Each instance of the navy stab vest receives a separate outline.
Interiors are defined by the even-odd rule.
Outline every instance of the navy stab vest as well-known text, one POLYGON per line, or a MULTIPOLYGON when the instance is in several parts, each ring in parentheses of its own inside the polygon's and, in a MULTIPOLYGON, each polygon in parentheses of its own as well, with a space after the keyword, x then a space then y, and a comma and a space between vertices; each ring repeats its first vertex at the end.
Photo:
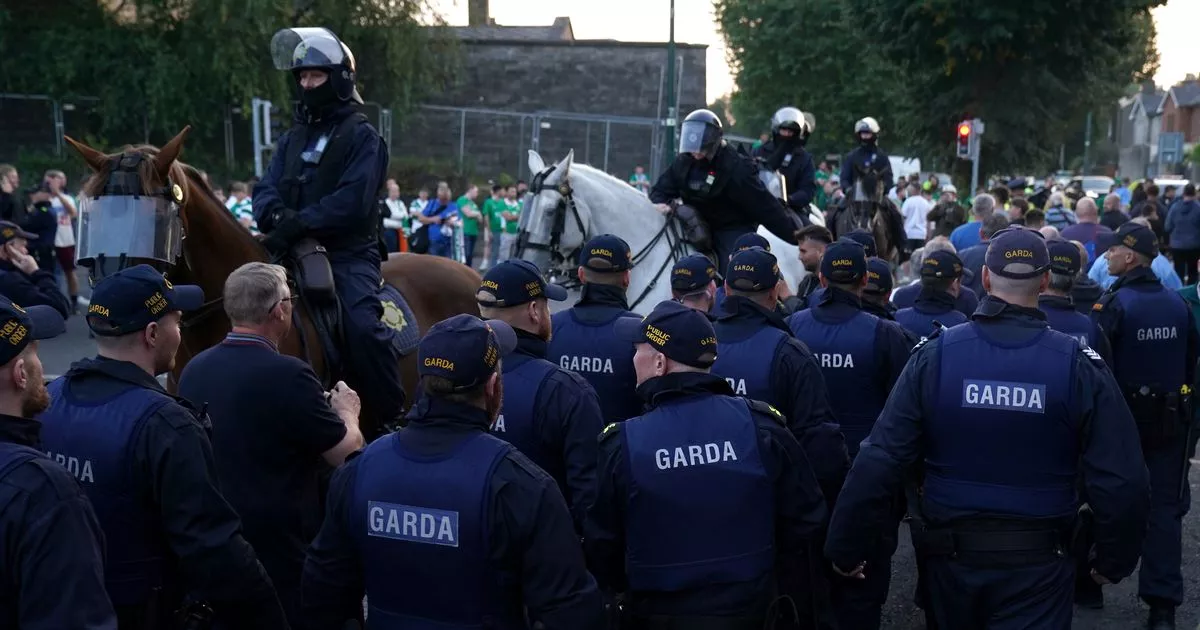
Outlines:
POLYGON ((145 482, 134 469, 135 460, 131 449, 149 416, 173 400, 169 396, 147 388, 132 386, 106 399, 79 401, 71 395, 69 378, 59 378, 48 386, 52 404, 39 418, 42 424, 41 441, 48 455, 79 480, 93 507, 106 539, 105 583, 110 599, 115 606, 137 605, 146 601, 154 588, 163 586, 173 559, 160 524, 160 515, 141 495, 145 482))
POLYGON ((556 369, 555 365, 543 359, 519 354, 512 354, 505 358, 503 365, 503 400, 500 413, 492 427, 493 434, 511 444, 554 478, 565 496, 569 496, 565 482, 565 465, 562 460, 561 451, 553 451, 543 444, 541 437, 541 427, 534 424, 540 410, 536 409, 538 393, 543 383, 556 369))
POLYGON ((1183 299, 1173 291, 1157 286, 1147 292, 1129 287, 1120 288, 1113 299, 1120 304, 1124 312, 1112 349, 1116 380, 1123 389, 1147 386, 1157 393, 1177 392, 1185 382, 1185 370, 1188 327, 1187 307, 1183 299))
POLYGON ((1083 345, 1090 347, 1095 347, 1095 339, 1096 327, 1089 317, 1080 313, 1073 308, 1067 309, 1048 307, 1041 307, 1042 312, 1046 315, 1049 328, 1075 338, 1083 345))
POLYGON ((947 328, 969 321, 967 317, 960 312, 953 309, 943 312, 934 312, 921 309, 915 306, 898 310, 894 316, 895 320, 910 332, 919 337, 928 337, 933 331, 933 322, 937 321, 947 328))
POLYGON ((774 489, 759 453, 757 428, 746 401, 735 397, 703 395, 665 404, 623 424, 621 435, 631 477, 627 518, 626 560, 629 588, 636 592, 675 592, 717 584, 740 583, 756 580, 774 569, 774 489))
POLYGON ((840 424, 851 456, 856 456, 861 441, 867 437, 886 402, 889 393, 879 376, 881 372, 876 346, 876 334, 879 321, 877 317, 861 311, 842 323, 824 322, 816 316, 817 309, 807 309, 790 317, 788 323, 794 335, 809 347, 821 367, 825 379, 831 407, 840 424))
POLYGON ((718 343, 717 350, 718 357, 711 369, 711 373, 726 378, 737 395, 778 405, 782 403, 771 387, 771 373, 775 355, 780 345, 787 340, 788 334, 769 326, 760 326, 756 330, 744 325, 718 323, 716 325, 718 343))
POLYGON ((636 394, 636 375, 633 364, 635 345, 617 339, 612 323, 622 316, 635 317, 633 313, 614 308, 612 317, 595 324, 580 322, 573 309, 558 313, 552 319, 553 334, 547 350, 547 359, 563 369, 575 372, 588 381, 597 392, 601 409, 606 423, 622 421, 641 414, 642 405, 636 394))
POLYGON ((950 511, 1033 518, 1051 518, 1074 514, 1078 505, 1075 488, 1079 450, 1078 414, 1072 396, 1075 356, 1079 351, 1078 341, 1047 328, 1023 345, 1003 345, 987 338, 978 322, 943 330, 940 336, 940 366, 933 408, 925 428, 926 455, 925 500, 944 506, 950 511))
POLYGON ((466 438, 450 452, 439 456, 427 456, 412 452, 394 435, 373 442, 359 458, 349 521, 362 560, 367 593, 369 627, 373 630, 430 630, 478 628, 525 628, 520 596, 511 580, 505 585, 489 558, 489 486, 496 467, 512 447, 482 431, 466 438), (403 576, 422 575, 420 580, 403 580, 403 576))

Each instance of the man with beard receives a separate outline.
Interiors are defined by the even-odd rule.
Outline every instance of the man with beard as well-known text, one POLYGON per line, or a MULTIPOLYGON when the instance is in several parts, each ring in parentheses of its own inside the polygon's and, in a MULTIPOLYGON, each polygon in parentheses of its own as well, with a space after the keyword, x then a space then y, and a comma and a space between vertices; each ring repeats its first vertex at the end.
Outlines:
POLYGON ((106 585, 122 629, 166 627, 175 611, 187 602, 200 615, 200 602, 212 607, 216 622, 231 628, 288 628, 271 582, 241 532, 240 520, 220 492, 206 430, 211 426, 205 413, 166 392, 154 377, 172 370, 179 345, 181 313, 202 307, 205 298, 199 286, 174 286, 149 265, 136 265, 105 278, 94 289, 86 320, 97 341, 99 356, 74 363, 68 372, 49 386, 51 404, 42 417, 42 445, 56 460, 77 463, 72 471, 80 481, 97 513, 107 541, 106 585))
POLYGON ((44 410, 49 403, 36 341, 54 337, 65 331, 63 317, 47 305, 22 308, 0 296, 0 350, 0 507, 0 540, 7 541, 0 549, 0 591, 9 594, 0 600, 0 626, 8 628, 80 628, 116 630, 117 619, 104 587, 103 532, 82 488, 65 468, 35 448, 39 442, 40 423, 32 418, 44 410))
POLYGON ((330 486, 328 516, 307 555, 302 582, 304 617, 311 628, 341 628, 346 620, 360 616, 365 592, 371 628, 440 627, 481 627, 514 628, 534 627, 600 630, 605 627, 602 596, 587 570, 571 516, 554 480, 513 446, 487 432, 500 413, 505 388, 501 368, 519 342, 512 328, 502 321, 485 321, 462 313, 434 325, 420 342, 417 359, 421 393, 404 429, 379 439, 337 471, 330 486))
POLYGON ((252 545, 272 580, 292 627, 302 626, 299 610, 299 592, 305 549, 317 533, 322 517, 320 476, 341 465, 349 454, 362 447, 364 441, 358 427, 360 407, 358 395, 341 381, 327 395, 308 362, 279 353, 278 347, 292 327, 293 298, 284 267, 254 261, 237 268, 225 282, 222 305, 233 326, 224 341, 191 359, 180 378, 178 393, 193 403, 205 405, 211 414, 213 454, 223 490, 244 524, 246 539, 252 545), (281 396, 263 396, 263 392, 287 392, 281 396))
POLYGON ((504 362, 502 379, 506 393, 504 403, 492 427, 494 434, 512 444, 555 479, 571 507, 577 529, 581 527, 585 512, 594 495, 597 439, 604 425, 597 393, 584 378, 547 360, 547 344, 553 334, 548 300, 563 301, 568 296, 564 288, 545 282, 536 266, 524 260, 508 260, 490 269, 484 277, 476 297, 483 318, 502 320, 515 330, 517 343, 514 355, 504 362))
POLYGON ((827 246, 833 242, 833 237, 828 229, 822 226, 810 225, 800 230, 797 234, 799 245, 799 259, 808 274, 800 281, 794 295, 784 299, 785 308, 793 313, 808 307, 809 297, 820 287, 818 272, 821 259, 827 246))

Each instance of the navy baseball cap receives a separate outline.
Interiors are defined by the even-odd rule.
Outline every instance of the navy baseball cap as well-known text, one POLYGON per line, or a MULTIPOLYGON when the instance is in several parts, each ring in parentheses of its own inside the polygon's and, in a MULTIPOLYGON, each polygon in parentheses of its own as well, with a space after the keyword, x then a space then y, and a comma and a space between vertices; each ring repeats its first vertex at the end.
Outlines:
POLYGON ((559 285, 546 283, 536 265, 524 260, 509 260, 500 263, 487 271, 476 295, 477 302, 483 306, 501 308, 516 306, 541 298, 557 301, 567 300, 567 291, 559 285))
POLYGON ((961 260, 955 253, 944 250, 938 250, 925 254, 920 271, 921 278, 948 278, 953 279, 963 277, 963 265, 961 260))
POLYGON ((201 287, 194 285, 173 285, 158 271, 145 263, 121 270, 101 280, 94 288, 86 320, 93 333, 102 336, 121 336, 139 331, 171 312, 196 310, 204 305, 204 295, 201 287))
POLYGON ((27 240, 37 240, 37 235, 27 232, 14 223, 7 221, 0 221, 0 244, 6 243, 17 238, 23 238, 27 240))
POLYGON ((43 305, 22 307, 14 303, 6 297, 0 295, 0 365, 6 364, 15 358, 33 341, 52 338, 65 332, 65 321, 61 314, 52 307, 43 305))
POLYGON ((877 245, 874 236, 868 231, 861 229, 856 229, 846 234, 841 238, 850 240, 860 244, 865 250, 867 257, 877 257, 877 245))
POLYGON ((664 301, 657 305, 653 311, 640 320, 632 317, 616 319, 614 328, 619 339, 636 344, 647 343, 673 361, 698 368, 710 368, 717 358, 717 342, 712 324, 704 314, 674 301, 664 301))
POLYGON ((828 246, 822 258, 820 267, 821 275, 830 281, 841 283, 851 283, 862 279, 867 272, 866 252, 863 246, 856 241, 843 239, 828 246))
POLYGON ((418 375, 440 377, 448 380, 458 389, 468 389, 484 383, 495 370, 500 358, 507 355, 517 346, 516 332, 506 323, 499 320, 483 320, 471 314, 459 314, 439 322, 432 327, 421 340, 418 347, 418 375))
POLYGON ((1111 235, 1103 235, 1098 238, 1098 244, 1105 250, 1115 246, 1123 246, 1151 258, 1157 257, 1158 251, 1157 239, 1152 230, 1140 224, 1132 222, 1126 222, 1111 235))
POLYGON ((874 294, 881 294, 885 295, 890 294, 894 286, 894 282, 890 266, 888 262, 878 257, 872 257, 867 260, 867 269, 868 283, 863 292, 874 294))
POLYGON ((683 292, 699 291, 708 285, 711 280, 722 281, 716 266, 708 257, 701 254, 693 254, 680 259, 674 264, 671 274, 671 288, 676 291, 683 292))
POLYGON ((735 253, 727 268, 725 280, 726 285, 736 290, 751 292, 767 291, 778 284, 780 273, 776 257, 770 252, 758 247, 752 247, 735 253))
POLYGON ((1082 267, 1082 259, 1079 249, 1070 241, 1059 239, 1048 240, 1046 245, 1050 259, 1050 269, 1054 272, 1073 276, 1078 274, 1082 267))
POLYGON ((734 254, 753 247, 758 247, 768 252, 771 252, 770 243, 766 238, 754 232, 750 232, 742 235, 735 240, 733 248, 734 254))
POLYGON ((1004 229, 992 236, 985 257, 986 267, 993 273, 1000 276, 1016 279, 1024 279, 1036 277, 1046 272, 1050 265, 1050 260, 1044 237, 1039 232, 1018 226, 1004 229))
POLYGON ((580 251, 578 258, 578 265, 596 272, 617 272, 631 269, 633 265, 631 251, 626 241, 619 237, 611 234, 605 234, 594 237, 588 241, 580 251))

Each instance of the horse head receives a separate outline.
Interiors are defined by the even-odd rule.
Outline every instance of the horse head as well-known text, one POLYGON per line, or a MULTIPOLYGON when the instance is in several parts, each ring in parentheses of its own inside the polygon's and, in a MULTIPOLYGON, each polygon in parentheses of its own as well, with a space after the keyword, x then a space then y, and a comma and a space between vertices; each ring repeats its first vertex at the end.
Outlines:
POLYGON ((574 274, 576 255, 587 239, 591 222, 590 211, 586 205, 577 203, 571 183, 570 176, 573 159, 573 149, 562 161, 547 167, 538 153, 530 149, 529 154, 529 168, 534 175, 530 187, 531 197, 521 215, 521 229, 516 255, 535 264, 545 272, 559 271, 570 277, 574 274))

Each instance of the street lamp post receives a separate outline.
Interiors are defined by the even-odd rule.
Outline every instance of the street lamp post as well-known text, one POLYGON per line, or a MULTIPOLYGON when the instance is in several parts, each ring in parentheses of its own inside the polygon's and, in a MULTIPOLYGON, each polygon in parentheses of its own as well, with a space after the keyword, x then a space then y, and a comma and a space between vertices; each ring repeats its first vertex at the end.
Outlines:
POLYGON ((666 88, 667 117, 665 123, 666 130, 663 153, 664 161, 661 171, 665 171, 670 165, 675 157, 677 120, 677 100, 675 92, 676 72, 675 22, 675 0, 670 0, 670 30, 667 51, 667 70, 664 77, 666 88))

